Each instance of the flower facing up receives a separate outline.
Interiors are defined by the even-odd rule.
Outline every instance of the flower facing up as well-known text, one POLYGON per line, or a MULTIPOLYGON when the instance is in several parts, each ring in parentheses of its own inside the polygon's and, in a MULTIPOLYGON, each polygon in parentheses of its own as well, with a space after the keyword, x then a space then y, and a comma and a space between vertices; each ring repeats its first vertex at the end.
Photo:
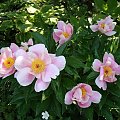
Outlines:
POLYGON ((16 60, 14 53, 20 48, 15 44, 11 44, 11 46, 9 47, 1 48, 0 53, 1 53, 0 56, 0 77, 4 78, 14 73, 15 71, 14 62, 15 64, 15 58, 16 60))
POLYGON ((104 34, 108 36, 111 36, 115 34, 116 32, 117 31, 113 31, 115 27, 116 23, 117 22, 113 22, 113 18, 112 20, 110 16, 106 17, 106 18, 96 22, 98 23, 94 25, 91 25, 90 27, 93 32, 99 31, 104 34))
POLYGON ((95 91, 93 91, 90 85, 83 83, 81 83, 76 86, 71 90, 66 93, 65 98, 65 104, 69 105, 73 103, 77 104, 76 103, 80 106, 78 107, 85 108, 86 108, 90 106, 92 102, 95 103, 99 103, 101 98, 101 94, 99 92, 95 91))
POLYGON ((73 33, 73 27, 70 23, 66 24, 62 21, 58 21, 57 28, 59 29, 54 29, 53 36, 54 39, 57 44, 58 41, 59 45, 60 46, 64 43, 70 39, 73 33))
POLYGON ((48 120, 49 116, 48 112, 46 111, 44 112, 42 112, 42 119, 48 120))
POLYGON ((47 49, 44 44, 37 44, 30 47, 29 48, 27 53, 26 51, 19 49, 16 54, 17 57, 15 63, 15 67, 18 71, 16 72, 15 77, 19 83, 20 85, 25 86, 30 85, 36 77, 37 79, 37 80, 35 84, 35 91, 38 92, 42 91, 48 88, 49 85, 51 81, 51 79, 56 79, 56 78, 60 73, 61 70, 64 69, 66 61, 64 57, 65 56, 61 56, 57 57, 55 55, 51 54, 48 53, 47 49))
POLYGON ((112 83, 110 82, 115 82, 117 80, 115 76, 116 75, 120 75, 120 66, 116 63, 113 55, 109 53, 109 55, 106 51, 103 58, 103 63, 97 59, 94 60, 92 67, 94 71, 99 72, 100 72, 100 75, 96 78, 95 82, 98 87, 104 89, 102 90, 106 90, 107 88, 107 82, 112 83))

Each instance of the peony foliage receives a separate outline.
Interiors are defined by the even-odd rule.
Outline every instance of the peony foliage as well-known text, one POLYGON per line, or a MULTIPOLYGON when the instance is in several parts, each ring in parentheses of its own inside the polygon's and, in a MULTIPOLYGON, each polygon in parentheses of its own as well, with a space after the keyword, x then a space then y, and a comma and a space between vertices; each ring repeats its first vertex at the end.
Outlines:
POLYGON ((120 49, 120 11, 120 2, 117 0, 71 0, 67 1, 63 0, 10 0, 2 1, 0 3, 0 80, 0 120, 77 120, 114 120, 118 120, 120 117, 120 49))

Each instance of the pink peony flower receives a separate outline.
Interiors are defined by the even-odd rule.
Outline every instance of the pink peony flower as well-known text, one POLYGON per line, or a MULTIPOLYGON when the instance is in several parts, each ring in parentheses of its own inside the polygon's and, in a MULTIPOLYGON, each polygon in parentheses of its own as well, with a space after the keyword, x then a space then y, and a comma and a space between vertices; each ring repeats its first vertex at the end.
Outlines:
POLYGON ((90 106, 92 102, 95 103, 99 103, 101 98, 101 94, 99 92, 95 91, 93 91, 91 86, 87 84, 83 83, 81 83, 76 86, 71 90, 66 93, 65 98, 65 104, 69 105, 73 103, 77 104, 76 103, 80 106, 78 107, 85 108, 86 108, 90 106))
POLYGON ((97 21, 97 24, 93 25, 90 26, 90 27, 93 32, 99 31, 104 34, 108 36, 111 36, 115 34, 116 32, 117 31, 113 31, 115 27, 116 23, 117 22, 113 22, 113 18, 112 20, 110 16, 109 16, 104 19, 99 20, 101 21, 97 21))
POLYGON ((92 67, 94 71, 99 72, 100 72, 100 75, 96 78, 95 82, 98 87, 104 89, 102 90, 106 90, 107 88, 107 82, 112 83, 110 82, 115 82, 117 80, 115 76, 116 75, 120 75, 120 67, 115 61, 114 57, 110 52, 109 55, 106 51, 103 58, 103 63, 97 59, 94 60, 92 67))
POLYGON ((73 33, 73 27, 70 23, 66 24, 62 21, 58 21, 57 28, 59 29, 54 29, 53 36, 54 39, 56 43, 59 42, 59 46, 60 46, 64 43, 70 39, 73 33))
POLYGON ((25 51, 21 49, 16 52, 16 56, 17 56, 15 63, 15 67, 18 71, 15 75, 15 77, 19 83, 20 85, 25 86, 30 85, 36 77, 37 79, 37 80, 35 84, 35 91, 38 92, 43 91, 48 88, 49 85, 51 81, 51 79, 56 79, 56 78, 60 73, 61 70, 64 69, 66 61, 65 60, 64 56, 62 56, 56 57, 55 55, 51 54, 48 53, 47 49, 44 44, 37 44, 30 47, 29 46, 28 52, 25 52, 25 51))
POLYGON ((0 53, 1 51, 0 59, 0 77, 4 78, 14 73, 15 71, 14 62, 15 64, 15 55, 14 54, 16 51, 17 50, 20 48, 15 44, 13 42, 13 45, 12 43, 10 47, 1 48, 1 49, 0 53))

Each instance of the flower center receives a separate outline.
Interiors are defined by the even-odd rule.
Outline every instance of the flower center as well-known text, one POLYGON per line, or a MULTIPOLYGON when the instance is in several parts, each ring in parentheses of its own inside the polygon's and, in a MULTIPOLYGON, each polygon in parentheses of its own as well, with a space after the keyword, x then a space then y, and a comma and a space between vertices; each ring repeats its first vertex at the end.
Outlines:
POLYGON ((5 60, 3 63, 6 68, 11 68, 14 64, 15 60, 13 58, 9 57, 6 59, 5 60))
POLYGON ((82 97, 84 97, 85 96, 87 92, 86 92, 85 88, 81 88, 82 93, 82 97))
POLYGON ((33 71, 33 72, 37 74, 43 72, 45 68, 45 64, 44 61, 43 61, 39 59, 35 59, 32 63, 31 68, 33 71))
POLYGON ((104 29, 105 28, 105 24, 103 23, 99 26, 104 29))
POLYGON ((111 76, 112 74, 112 69, 108 66, 104 66, 104 76, 107 77, 111 76))
POLYGON ((70 35, 66 32, 61 33, 63 34, 65 38, 68 38, 69 36, 70 35))

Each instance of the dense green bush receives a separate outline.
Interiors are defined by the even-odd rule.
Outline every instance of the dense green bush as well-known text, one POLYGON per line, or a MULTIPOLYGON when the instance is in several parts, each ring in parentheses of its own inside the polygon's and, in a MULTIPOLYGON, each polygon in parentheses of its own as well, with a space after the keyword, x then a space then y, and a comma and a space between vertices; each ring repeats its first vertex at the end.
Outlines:
POLYGON ((42 120, 42 111, 48 111, 50 120, 105 120, 103 119, 112 120, 120 120, 120 77, 117 75, 117 82, 108 84, 108 87, 106 91, 104 91, 98 88, 95 83, 95 80, 99 73, 94 72, 91 67, 94 59, 99 59, 102 61, 103 56, 105 52, 111 53, 115 56, 116 62, 120 64, 120 2, 117 0, 6 0, 2 0, 0 3, 0 47, 6 47, 13 43, 20 45, 21 42, 27 42, 31 37, 34 41, 34 43, 44 43, 50 53, 55 53, 58 55, 64 55, 66 59, 67 63, 65 68, 57 78, 57 79, 52 81, 48 89, 42 92, 35 93, 34 88, 34 81, 31 85, 24 87, 19 85, 15 78, 12 76, 0 80, 0 120, 42 120), (98 91, 102 94, 102 98, 100 104, 93 104, 88 108, 80 108, 76 105, 72 105, 68 106, 64 104, 65 93, 79 83, 86 83, 91 85, 94 90, 98 91), (57 49, 57 46, 52 36, 53 30, 59 20, 71 23, 74 28, 74 32, 70 41, 67 42, 57 49), (116 34, 110 37, 104 35, 99 32, 92 32, 89 26, 92 24, 96 23, 96 21, 104 18, 110 15, 117 24, 115 28, 116 34))

